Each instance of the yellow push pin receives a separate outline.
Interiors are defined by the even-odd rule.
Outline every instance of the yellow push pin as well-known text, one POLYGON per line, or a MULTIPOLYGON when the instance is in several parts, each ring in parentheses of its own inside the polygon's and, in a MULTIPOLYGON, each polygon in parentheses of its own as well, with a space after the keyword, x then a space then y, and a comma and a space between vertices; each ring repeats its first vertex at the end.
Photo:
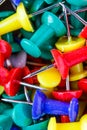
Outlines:
POLYGON ((0 95, 3 94, 4 90, 4 87, 0 85, 0 95))
POLYGON ((79 122, 67 123, 56 123, 56 118, 54 117, 51 118, 48 125, 48 130, 87 130, 87 114, 85 114, 80 120, 79 122))
POLYGON ((29 19, 33 17, 34 16, 38 15, 46 11, 47 10, 49 10, 55 7, 58 7, 59 5, 59 3, 54 4, 51 6, 49 6, 45 8, 31 14, 27 14, 24 7, 23 3, 22 2, 17 6, 17 10, 16 13, 1 21, 0 24, 0 35, 6 34, 6 33, 17 30, 21 28, 25 29, 24 30, 33 32, 34 31, 30 21, 29 19))
POLYGON ((70 35, 70 30, 68 20, 67 12, 66 8, 64 4, 60 3, 63 8, 63 9, 65 16, 67 31, 67 38, 66 36, 59 39, 55 44, 56 48, 60 50, 62 52, 67 52, 78 49, 79 48, 85 45, 86 41, 84 38, 72 37, 70 35))
POLYGON ((70 68, 70 79, 68 80, 72 81, 76 81, 81 79, 87 76, 87 70, 84 70, 83 65, 83 63, 80 63, 70 68))
POLYGON ((55 44, 56 48, 60 50, 62 52, 67 52, 80 48, 85 45, 86 40, 84 38, 72 37, 70 36, 68 40, 66 36, 64 37, 59 38, 57 42, 55 44))
POLYGON ((17 8, 17 9, 16 13, 1 21, 0 24, 0 35, 2 35, 9 32, 22 28, 28 31, 34 32, 32 31, 34 31, 30 22, 28 18, 28 15, 27 15, 23 4, 21 2, 17 8))
POLYGON ((59 85, 59 84, 61 80, 61 76, 57 69, 54 67, 53 67, 49 69, 44 71, 37 74, 37 78, 41 86, 43 86, 45 88, 53 88, 59 85))

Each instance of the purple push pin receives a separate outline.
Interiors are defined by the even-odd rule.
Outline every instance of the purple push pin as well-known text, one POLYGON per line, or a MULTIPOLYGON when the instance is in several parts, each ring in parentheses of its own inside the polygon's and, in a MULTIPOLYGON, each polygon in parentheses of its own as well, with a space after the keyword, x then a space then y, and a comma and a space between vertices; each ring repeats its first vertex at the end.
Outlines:
POLYGON ((70 103, 63 102, 61 101, 57 101, 52 99, 48 99, 44 93, 38 90, 37 90, 35 94, 32 108, 32 118, 34 119, 38 119, 44 115, 46 114, 58 116, 59 115, 68 115, 70 120, 70 122, 74 122, 75 121, 78 114, 79 105, 78 103, 78 99, 74 98, 70 101, 70 103))

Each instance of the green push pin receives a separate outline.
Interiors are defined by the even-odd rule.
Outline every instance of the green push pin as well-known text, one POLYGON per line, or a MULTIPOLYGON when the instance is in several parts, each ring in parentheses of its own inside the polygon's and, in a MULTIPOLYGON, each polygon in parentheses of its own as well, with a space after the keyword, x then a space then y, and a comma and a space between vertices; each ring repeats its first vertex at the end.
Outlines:
POLYGON ((63 23, 62 22, 57 16, 50 12, 46 12, 42 15, 41 22, 42 20, 42 24, 39 28, 28 41, 28 39, 22 39, 21 44, 22 47, 25 51, 26 52, 31 55, 31 56, 36 57, 36 58, 41 56, 41 52, 40 48, 44 47, 45 46, 45 42, 48 40, 49 40, 54 36, 60 37, 61 36, 65 35, 66 31, 66 29, 63 23))
POLYGON ((50 40, 46 41, 44 47, 42 45, 42 48, 40 48, 41 52, 41 56, 40 57, 46 60, 52 60, 52 58, 53 58, 51 53, 51 49, 53 49, 55 45, 56 40, 57 42, 57 37, 52 37, 50 40))
POLYGON ((15 105, 15 106, 12 113, 12 118, 16 125, 20 127, 22 127, 30 125, 32 122, 32 113, 31 115, 32 111, 32 106, 31 106, 27 104, 19 104, 15 105))
MULTIPOLYGON (((68 4, 69 3, 71 6, 71 10, 77 10, 87 6, 87 1, 85 0, 66 0, 68 4)), ((71 17, 71 23, 75 28, 76 29, 82 28, 83 26, 83 24, 81 23, 76 19, 72 16, 71 17)), ((79 14, 81 17, 81 18, 85 19, 86 12, 83 12, 79 14)))
POLYGON ((26 9, 29 9, 30 5, 31 6, 33 2, 32 0, 21 0, 21 1, 24 5, 26 9))
POLYGON ((40 122, 26 127, 22 127, 22 130, 37 130, 35 129, 40 130, 47 130, 48 125, 49 121, 50 120, 47 120, 40 122))
POLYGON ((14 109, 9 109, 3 112, 5 113, 2 114, 7 115, 9 115, 12 119, 15 124, 20 127, 25 127, 31 125, 33 121, 32 118, 32 106, 28 104, 18 103, 20 104, 16 104, 13 108, 14 109))
POLYGON ((31 6, 30 12, 34 12, 39 10, 41 8, 47 3, 47 4, 51 4, 56 3, 56 0, 43 0, 37 1, 39 0, 34 0, 34 1, 31 6))
POLYGON ((13 14, 14 14, 14 11, 0 11, 0 19, 8 17, 13 14))
POLYGON ((4 115, 0 115, 0 130, 10 130, 13 124, 12 118, 10 116, 4 115))
POLYGON ((8 33, 4 35, 2 35, 2 38, 7 41, 7 42, 11 44, 12 50, 13 53, 20 52, 22 49, 19 44, 14 41, 12 32, 11 32, 9 33, 8 33))
POLYGON ((33 34, 33 32, 30 32, 23 29, 20 29, 21 33, 24 38, 30 39, 33 34))

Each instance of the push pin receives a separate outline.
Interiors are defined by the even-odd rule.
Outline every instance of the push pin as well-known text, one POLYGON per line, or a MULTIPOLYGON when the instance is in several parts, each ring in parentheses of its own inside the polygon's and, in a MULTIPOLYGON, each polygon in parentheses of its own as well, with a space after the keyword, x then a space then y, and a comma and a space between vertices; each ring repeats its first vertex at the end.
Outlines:
POLYGON ((28 75, 23 78, 23 79, 34 76, 35 74, 36 76, 38 72, 39 73, 50 68, 56 66, 54 67, 58 68, 59 71, 63 79, 67 79, 66 78, 68 74, 69 68, 72 67, 72 66, 82 62, 86 60, 87 60, 87 46, 84 46, 84 47, 74 50, 70 52, 65 53, 61 53, 60 51, 56 49, 52 49, 51 52, 53 56, 55 62, 53 63, 55 64, 52 64, 43 68, 42 68, 39 70, 28 75), (62 64, 62 68, 61 66, 62 64))
POLYGON ((12 47, 12 51, 13 53, 20 52, 22 50, 20 46, 17 42, 14 41, 13 33, 11 32, 9 33, 8 33, 2 36, 2 38, 8 42, 11 46, 12 47))
POLYGON ((86 130, 87 128, 87 114, 86 114, 82 116, 79 122, 67 123, 56 123, 56 118, 54 117, 51 118, 48 125, 48 130, 54 130, 52 129, 56 130, 58 129, 61 130, 75 130, 73 129, 80 130, 86 130))
POLYGON ((37 75, 38 83, 39 81, 40 85, 44 87, 45 88, 49 88, 50 89, 54 88, 58 86, 61 80, 61 76, 57 69, 53 67, 54 68, 51 68, 38 74, 37 75), (53 76, 50 76, 51 75, 53 76))
POLYGON ((32 17, 42 13, 45 11, 53 8, 59 6, 59 3, 58 3, 47 8, 45 8, 41 10, 40 10, 37 12, 31 14, 27 14, 24 7, 23 3, 21 3, 17 6, 17 10, 16 13, 1 21, 0 24, 0 35, 6 34, 6 33, 17 30, 21 28, 26 29, 24 30, 33 32, 34 31, 30 21, 29 19, 32 18, 32 17))
POLYGON ((82 30, 79 35, 79 37, 86 38, 87 38, 87 32, 86 34, 87 30, 87 22, 83 19, 77 14, 71 10, 66 6, 65 6, 68 12, 78 19, 84 26, 85 24, 85 26, 82 30))
POLYGON ((32 4, 30 10, 30 12, 34 12, 37 11, 47 3, 48 4, 52 4, 60 1, 58 0, 40 0, 40 2, 37 1, 39 0, 35 0, 32 4))
MULTIPOLYGON (((82 9, 82 8, 87 6, 87 1, 83 0, 80 0, 78 3, 78 0, 72 0, 74 1, 70 0, 66 0, 68 4, 69 3, 71 6, 71 10, 73 10, 73 11, 77 9, 82 9)), ((79 29, 80 27, 80 31, 83 26, 83 24, 80 24, 82 23, 78 21, 78 20, 71 16, 71 18, 70 18, 72 26, 74 26, 75 29, 79 29)), ((79 16, 84 19, 86 14, 86 12, 81 12, 83 13, 79 13, 79 16)))
POLYGON ((70 33, 70 29, 68 19, 67 10, 64 4, 60 3, 61 7, 62 6, 65 16, 67 31, 67 38, 66 36, 59 38, 57 42, 55 44, 56 48, 60 50, 62 52, 67 52, 80 48, 85 45, 86 40, 83 38, 75 37, 71 37, 70 33))
POLYGON ((44 47, 42 48, 44 48, 45 44, 46 41, 50 39, 54 36, 55 36, 59 37, 64 35, 66 33, 66 29, 63 23, 62 22, 57 16, 50 12, 46 12, 42 15, 41 22, 42 20, 42 24, 39 28, 33 35, 29 40, 24 38, 23 40, 22 38, 21 45, 22 47, 25 51, 26 52, 31 55, 31 56, 36 57, 36 58, 41 56, 41 52, 40 48, 44 47), (59 26, 58 28, 56 27, 59 26), (44 32, 44 36, 43 34, 44 32))
POLYGON ((47 90, 47 89, 39 87, 40 86, 32 85, 30 84, 25 82, 21 82, 22 78, 22 69, 20 68, 14 68, 10 70, 9 75, 8 75, 6 80, 4 84, 4 88, 6 93, 7 93, 7 95, 11 96, 15 96, 18 92, 20 88, 20 85, 25 86, 32 88, 40 89, 43 90, 47 90))
POLYGON ((10 45, 7 41, 0 39, 0 66, 4 66, 4 61, 8 59, 11 55, 12 49, 10 45))
POLYGON ((78 100, 75 98, 73 98, 70 102, 70 103, 63 102, 51 99, 48 99, 44 93, 38 90, 37 90, 35 94, 32 108, 32 118, 35 119, 39 119, 41 117, 45 114, 49 114, 57 116, 60 115, 68 115, 71 122, 75 121, 78 113, 78 107, 79 109, 78 100))

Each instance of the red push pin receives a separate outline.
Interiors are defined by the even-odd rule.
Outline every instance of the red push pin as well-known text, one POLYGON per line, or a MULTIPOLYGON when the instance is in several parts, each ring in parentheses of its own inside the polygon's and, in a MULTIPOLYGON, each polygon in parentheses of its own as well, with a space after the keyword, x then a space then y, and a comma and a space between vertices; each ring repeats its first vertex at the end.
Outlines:
POLYGON ((65 53, 61 53, 60 51, 56 49, 52 49, 51 52, 55 62, 53 63, 55 64, 52 64, 46 67, 42 68, 39 70, 27 75, 22 79, 24 79, 37 75, 37 73, 39 73, 50 68, 56 66, 54 67, 58 68, 59 71, 63 79, 67 79, 65 78, 67 77, 69 72, 69 68, 72 67, 72 66, 82 62, 86 60, 87 60, 87 46, 84 46, 84 47, 74 50, 70 52, 65 53))
POLYGON ((23 76, 23 72, 22 68, 14 68, 10 70, 9 75, 8 75, 6 80, 4 84, 4 88, 6 93, 7 93, 7 95, 11 96, 15 96, 18 92, 20 88, 20 85, 26 86, 26 87, 38 89, 43 90, 48 90, 43 88, 42 88, 38 86, 29 84, 24 82, 21 82, 23 76))
POLYGON ((4 61, 10 57, 11 55, 12 49, 10 45, 7 41, 0 39, 0 66, 4 66, 4 61))

